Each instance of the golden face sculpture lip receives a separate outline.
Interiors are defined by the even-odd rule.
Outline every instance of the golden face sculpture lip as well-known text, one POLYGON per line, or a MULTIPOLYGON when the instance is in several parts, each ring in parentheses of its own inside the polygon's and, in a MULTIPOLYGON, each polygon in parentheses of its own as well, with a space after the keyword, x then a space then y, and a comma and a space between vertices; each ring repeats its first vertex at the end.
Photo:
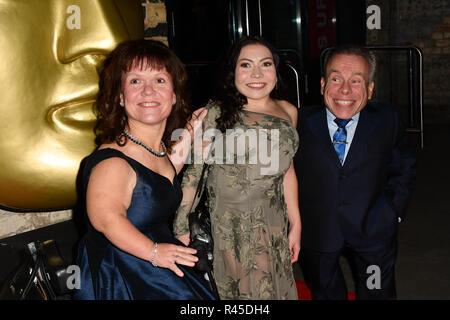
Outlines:
POLYGON ((48 121, 52 123, 57 127, 66 130, 77 132, 81 129, 84 130, 88 130, 92 129, 96 121, 96 117, 93 113, 93 104, 95 101, 95 96, 90 98, 73 100, 51 107, 47 116, 48 121))
POLYGON ((122 41, 144 37, 144 21, 141 0, 0 0, 0 114, 0 207, 12 211, 48 211, 71 208, 77 201, 76 180, 82 159, 95 149, 94 127, 96 120, 93 106, 98 91, 99 69, 107 54, 122 41), (78 14, 80 28, 69 28, 68 24, 78 14), (67 10, 75 6, 79 9, 75 11, 67 10))
POLYGON ((61 65, 70 66, 75 78, 83 78, 87 79, 87 83, 80 83, 77 81, 72 81, 68 88, 64 93, 60 93, 58 97, 65 99, 60 103, 51 105, 47 114, 47 121, 53 124, 54 128, 69 130, 75 133, 80 130, 92 129, 96 120, 93 110, 93 104, 96 99, 96 94, 98 90, 98 70, 106 56, 105 54, 90 52, 85 52, 69 59, 62 59, 58 53, 57 57, 61 65))

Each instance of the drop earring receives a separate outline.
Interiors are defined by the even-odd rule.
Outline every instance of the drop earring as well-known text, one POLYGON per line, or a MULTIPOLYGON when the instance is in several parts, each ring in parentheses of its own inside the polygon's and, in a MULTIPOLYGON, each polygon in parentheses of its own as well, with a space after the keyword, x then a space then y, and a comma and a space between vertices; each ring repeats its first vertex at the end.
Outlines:
POLYGON ((124 107, 124 99, 123 94, 122 92, 119 96, 119 102, 120 106, 124 107))

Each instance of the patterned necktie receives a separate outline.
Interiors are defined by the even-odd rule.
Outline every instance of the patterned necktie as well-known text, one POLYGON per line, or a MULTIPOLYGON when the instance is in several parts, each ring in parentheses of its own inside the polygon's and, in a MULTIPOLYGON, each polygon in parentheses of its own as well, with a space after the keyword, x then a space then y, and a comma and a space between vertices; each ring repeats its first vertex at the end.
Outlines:
POLYGON ((346 145, 347 143, 346 138, 347 140, 347 132, 345 128, 346 126, 352 119, 341 119, 337 118, 334 120, 338 127, 333 137, 333 145, 338 157, 341 164, 343 164, 345 152, 346 145))

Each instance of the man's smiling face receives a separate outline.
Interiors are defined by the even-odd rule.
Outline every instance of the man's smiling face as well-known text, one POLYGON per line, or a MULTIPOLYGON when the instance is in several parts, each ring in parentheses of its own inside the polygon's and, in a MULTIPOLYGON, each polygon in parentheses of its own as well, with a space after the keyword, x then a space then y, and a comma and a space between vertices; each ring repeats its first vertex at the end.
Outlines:
POLYGON ((349 54, 338 54, 328 63, 326 71, 326 76, 321 78, 321 93, 324 97, 324 102, 327 107, 337 118, 344 119, 349 119, 362 110, 366 105, 368 100, 372 96, 374 85, 373 81, 369 83, 370 69, 368 62, 363 58, 357 55, 349 54))

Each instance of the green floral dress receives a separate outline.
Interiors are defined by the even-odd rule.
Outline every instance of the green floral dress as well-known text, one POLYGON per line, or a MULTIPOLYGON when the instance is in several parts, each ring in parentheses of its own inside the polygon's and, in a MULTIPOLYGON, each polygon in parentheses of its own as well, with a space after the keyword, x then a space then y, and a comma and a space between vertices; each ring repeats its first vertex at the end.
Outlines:
MULTIPOLYGON (((203 145, 210 155, 206 187, 208 195, 214 241, 214 274, 221 299, 298 299, 292 268, 288 239, 288 218, 283 189, 283 178, 290 165, 298 146, 298 133, 290 122, 275 116, 243 110, 240 119, 233 129, 222 135, 215 127, 217 118, 220 114, 219 108, 211 102, 207 105, 208 113, 203 123, 203 145), (215 133, 214 144, 208 143, 208 138, 215 133)), ((182 184, 183 200, 174 220, 174 231, 176 235, 189 233, 187 215, 191 206, 203 164, 193 160, 184 173, 182 184)))

